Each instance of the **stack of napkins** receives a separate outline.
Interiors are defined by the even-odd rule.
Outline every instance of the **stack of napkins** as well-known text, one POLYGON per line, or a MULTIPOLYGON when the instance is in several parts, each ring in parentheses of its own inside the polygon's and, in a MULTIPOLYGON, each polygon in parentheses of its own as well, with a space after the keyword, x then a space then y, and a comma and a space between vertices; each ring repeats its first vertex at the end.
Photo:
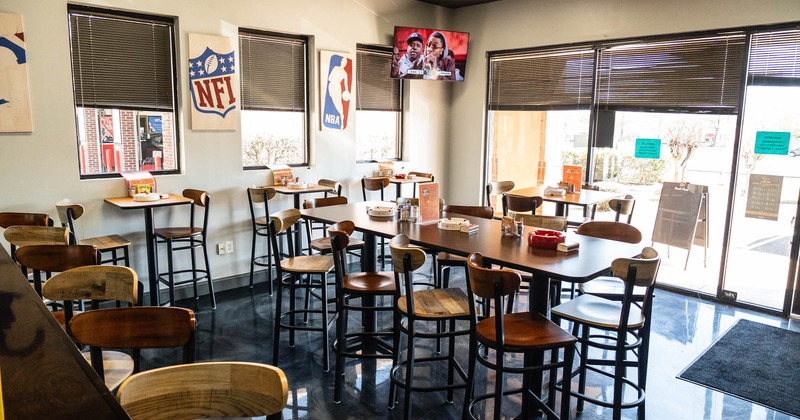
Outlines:
POLYGON ((479 226, 476 222, 471 224, 462 224, 460 228, 460 232, 467 233, 471 234, 479 232, 478 231, 479 226))
POLYGON ((556 246, 557 251, 564 252, 570 252, 577 251, 579 248, 579 244, 575 242, 563 242, 565 243, 560 243, 556 246))

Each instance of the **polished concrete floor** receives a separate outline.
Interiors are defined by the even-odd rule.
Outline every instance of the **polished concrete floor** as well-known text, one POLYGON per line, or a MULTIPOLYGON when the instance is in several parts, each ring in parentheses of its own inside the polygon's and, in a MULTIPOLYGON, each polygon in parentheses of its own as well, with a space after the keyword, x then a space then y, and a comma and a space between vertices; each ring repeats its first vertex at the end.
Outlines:
MULTIPOLYGON (((647 396, 646 417, 651 419, 786 419, 790 417, 734 397, 729 396, 680 380, 675 377, 734 323, 740 317, 772 325, 799 330, 796 322, 659 290, 655 300, 647 396)), ((288 334, 282 334, 279 366, 285 371, 289 385, 289 405, 284 412, 284 418, 331 419, 402 418, 402 404, 392 410, 387 409, 389 361, 352 362, 347 365, 345 387, 342 404, 333 404, 333 367, 336 359, 331 355, 331 372, 323 372, 321 334, 300 332, 295 348, 288 348, 288 334)), ((197 361, 230 360, 272 363, 274 296, 268 296, 264 283, 253 289, 245 288, 226 291, 217 295, 218 309, 210 310, 208 299, 178 301, 179 305, 196 310, 198 323, 197 344, 197 361)), ((448 404, 443 393, 413 394, 413 418, 440 419, 461 419, 463 390, 455 392, 455 403, 448 404)), ((179 363, 179 352, 166 350, 145 354, 143 369, 179 363)), ((585 410, 576 416, 574 400, 571 416, 580 419, 611 419, 610 410, 587 404, 585 410)), ((519 404, 512 397, 504 407, 504 413, 513 418, 518 414, 519 404)), ((608 384, 601 380, 590 380, 590 388, 599 393, 609 392, 608 384)), ((458 339, 457 355, 466 364, 467 339, 458 339)), ((420 376, 443 377, 443 369, 434 365, 420 376)), ((476 376, 479 382, 493 381, 493 377, 480 368, 476 376)), ((454 273, 454 285, 463 285, 463 276, 454 273)), ((623 413, 623 418, 636 418, 635 409, 623 413)), ((491 411, 491 406, 478 407, 478 411, 491 411)), ((526 305, 526 297, 522 294, 520 305, 526 305)), ((382 320, 385 326, 391 325, 388 320, 382 320)))

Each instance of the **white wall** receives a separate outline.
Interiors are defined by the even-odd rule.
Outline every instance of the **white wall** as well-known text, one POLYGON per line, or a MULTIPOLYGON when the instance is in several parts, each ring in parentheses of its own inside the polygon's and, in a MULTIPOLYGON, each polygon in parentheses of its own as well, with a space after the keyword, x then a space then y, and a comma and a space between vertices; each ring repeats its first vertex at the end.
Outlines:
MULTIPOLYGON (((519 0, 503 0, 492 3, 461 9, 455 11, 452 30, 470 31, 470 49, 464 85, 453 88, 451 105, 452 113, 450 137, 451 153, 446 174, 449 201, 463 203, 478 203, 482 181, 483 161, 483 139, 485 131, 485 113, 487 69, 486 52, 491 51, 601 40, 796 21, 800 21, 800 2, 795 0, 519 0)), ((532 162, 531 170, 535 171, 537 166, 532 162)))
MULTIPOLYGON (((188 33, 201 33, 236 38, 239 27, 312 35, 311 52, 322 49, 355 53, 356 43, 391 45, 394 26, 448 27, 449 11, 410 0, 305 0, 301 2, 265 0, 219 2, 206 0, 95 0, 83 4, 178 17, 179 117, 182 154, 182 175, 156 177, 160 191, 178 193, 185 188, 207 189, 212 197, 210 243, 235 240, 235 254, 218 256, 212 251, 211 263, 214 276, 219 279, 249 271, 250 220, 245 187, 266 184, 267 171, 242 171, 240 131, 200 132, 190 130, 190 100, 186 70, 188 33)), ((113 233, 122 234, 133 241, 133 267, 142 277, 146 275, 142 211, 123 211, 103 202, 104 198, 125 195, 122 179, 79 180, 75 121, 68 35, 67 2, 62 0, 2 0, 0 12, 23 14, 33 118, 33 133, 0 135, 0 211, 46 212, 56 218, 54 203, 66 197, 85 205, 87 214, 78 221, 76 228, 81 237, 113 233)), ((442 146, 449 130, 449 84, 415 81, 406 83, 407 106, 404 163, 406 169, 445 173, 442 146)), ((352 200, 361 201, 360 178, 378 168, 375 164, 355 165, 355 131, 352 125, 344 132, 319 131, 317 53, 312 62, 311 101, 311 166, 294 170, 303 180, 314 180, 322 177, 339 180, 345 184, 345 192, 352 200)), ((156 225, 188 223, 188 215, 176 208, 156 210, 156 225)), ((279 196, 279 203, 270 207, 275 210, 292 206, 290 197, 279 196)))

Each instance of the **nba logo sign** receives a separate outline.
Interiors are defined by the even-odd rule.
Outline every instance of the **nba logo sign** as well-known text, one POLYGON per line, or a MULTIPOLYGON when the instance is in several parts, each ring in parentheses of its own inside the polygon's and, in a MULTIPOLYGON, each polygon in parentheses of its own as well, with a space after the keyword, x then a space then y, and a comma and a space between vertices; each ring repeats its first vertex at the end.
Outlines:
POLYGON ((327 85, 323 111, 323 123, 324 127, 335 129, 345 129, 347 125, 351 95, 353 66, 353 60, 338 54, 332 54, 330 58, 327 74, 327 85))
POLYGON ((236 98, 233 88, 234 84, 232 78, 235 73, 235 60, 233 51, 221 54, 207 47, 201 55, 190 60, 190 82, 193 105, 196 110, 203 113, 216 114, 224 119, 227 113, 236 108, 236 98))

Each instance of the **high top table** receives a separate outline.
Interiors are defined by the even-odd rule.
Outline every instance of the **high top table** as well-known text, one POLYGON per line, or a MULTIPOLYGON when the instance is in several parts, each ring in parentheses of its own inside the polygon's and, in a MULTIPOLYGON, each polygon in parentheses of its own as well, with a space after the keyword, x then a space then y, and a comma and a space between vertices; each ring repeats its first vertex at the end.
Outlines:
POLYGON ((508 194, 527 196, 541 196, 544 201, 552 202, 556 204, 556 216, 566 216, 566 208, 569 204, 583 207, 584 211, 584 216, 586 216, 590 209, 605 201, 619 197, 620 193, 608 191, 601 191, 582 189, 578 192, 568 193, 562 196, 544 195, 545 186, 532 187, 512 190, 508 194))
POLYGON ((416 189, 416 184, 421 183, 432 182, 432 178, 415 176, 414 178, 408 178, 408 176, 402 178, 398 178, 393 176, 389 178, 391 183, 396 185, 396 198, 401 198, 401 188, 403 184, 412 184, 412 197, 415 197, 416 189))
POLYGON ((4 248, 0 246, 0 378, 5 419, 72 419, 81 418, 104 419, 126 419, 130 418, 46 307, 4 248))
POLYGON ((123 210, 135 210, 140 209, 144 211, 146 246, 147 250, 148 275, 151 305, 155 306, 159 306, 159 293, 158 272, 155 261, 156 246, 153 219, 153 210, 157 207, 166 207, 187 204, 191 204, 193 200, 179 195, 169 194, 169 197, 153 201, 135 201, 130 197, 107 198, 105 201, 123 210))
POLYGON ((479 252, 490 262, 532 274, 530 309, 547 316, 549 305, 549 278, 576 283, 586 282, 601 275, 610 267, 612 261, 619 257, 633 257, 641 253, 642 245, 632 244, 580 235, 573 233, 567 234, 567 240, 579 243, 579 252, 563 253, 558 251, 532 248, 527 245, 527 235, 532 229, 527 227, 522 237, 518 238, 505 237, 501 235, 501 221, 491 220, 454 214, 449 216, 465 218, 479 225, 478 233, 472 234, 439 229, 435 222, 422 224, 396 221, 392 218, 372 217, 366 213, 368 205, 386 205, 380 202, 361 202, 348 204, 301 210, 304 218, 331 224, 344 220, 353 220, 357 230, 363 232, 365 242, 364 271, 375 271, 375 260, 374 245, 376 236, 390 238, 398 234, 406 234, 412 243, 437 251, 466 256, 473 252, 479 252))

